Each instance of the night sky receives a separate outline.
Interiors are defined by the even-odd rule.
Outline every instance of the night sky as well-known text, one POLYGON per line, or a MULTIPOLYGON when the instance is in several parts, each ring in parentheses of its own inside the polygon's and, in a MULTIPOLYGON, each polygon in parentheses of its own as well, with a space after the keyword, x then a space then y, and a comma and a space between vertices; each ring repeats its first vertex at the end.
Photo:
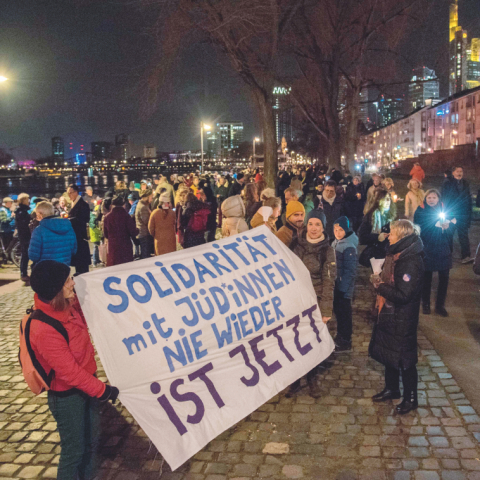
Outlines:
MULTIPOLYGON (((0 73, 12 79, 0 87, 0 148, 10 149, 17 158, 34 158, 51 153, 51 136, 63 136, 66 143, 85 144, 88 149, 91 141, 113 141, 116 133, 128 133, 135 144, 154 143, 159 151, 183 149, 199 149, 199 122, 203 119, 210 122, 231 120, 244 122, 246 140, 261 133, 245 88, 208 44, 198 44, 189 48, 179 58, 171 79, 169 91, 165 93, 155 114, 147 119, 140 114, 141 82, 144 78, 153 40, 148 36, 149 19, 147 14, 124 2, 57 0, 23 0, 14 2, 3 2, 0 17, 0 73)), ((401 53, 405 57, 390 75, 392 79, 407 78, 410 70, 419 64, 434 68, 442 79, 442 95, 446 93, 448 69, 448 0, 430 0, 431 10, 408 34, 401 46, 401 53)), ((480 2, 476 0, 460 0, 460 24, 469 31, 470 36, 480 36, 480 2)))

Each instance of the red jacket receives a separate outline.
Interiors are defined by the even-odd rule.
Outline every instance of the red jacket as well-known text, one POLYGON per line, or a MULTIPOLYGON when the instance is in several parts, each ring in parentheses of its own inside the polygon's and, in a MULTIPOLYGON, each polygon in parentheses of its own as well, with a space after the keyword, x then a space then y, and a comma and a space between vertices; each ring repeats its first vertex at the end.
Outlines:
POLYGON ((60 312, 53 310, 50 305, 41 301, 35 293, 34 301, 35 309, 39 309, 46 314, 62 323, 68 333, 69 339, 68 344, 60 333, 50 326, 37 320, 31 321, 30 342, 38 360, 47 373, 53 368, 55 374, 51 384, 51 390, 58 392, 65 391, 73 388, 77 388, 92 397, 101 397, 105 390, 105 384, 94 376, 97 367, 94 356, 94 350, 80 305, 76 297, 74 303, 68 310, 60 312))
POLYGON ((423 182, 423 181, 425 177, 425 173, 421 166, 417 165, 415 165, 410 172, 410 177, 411 175, 412 179, 418 180, 419 182, 423 182))

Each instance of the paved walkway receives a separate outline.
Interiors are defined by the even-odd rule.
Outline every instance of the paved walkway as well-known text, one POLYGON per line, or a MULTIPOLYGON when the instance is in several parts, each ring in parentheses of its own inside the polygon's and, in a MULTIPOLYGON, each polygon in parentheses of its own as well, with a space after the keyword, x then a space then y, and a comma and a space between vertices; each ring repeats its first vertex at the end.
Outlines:
MULTIPOLYGON (((420 332, 419 395, 420 408, 414 413, 401 417, 394 414, 394 404, 373 405, 370 397, 383 388, 383 367, 369 358, 367 352, 371 331, 366 314, 371 305, 371 293, 365 268, 361 270, 354 306, 354 348, 352 353, 337 356, 317 377, 323 396, 316 400, 308 396, 308 389, 292 399, 279 395, 214 440, 179 470, 172 473, 128 412, 120 406, 105 405, 102 418, 103 426, 100 478, 117 480, 154 479, 171 480, 246 480, 251 478, 280 479, 296 478, 326 480, 384 479, 407 480, 480 480, 480 419, 431 344, 420 332), (284 454, 275 454, 273 442, 283 444, 284 454)), ((18 344, 18 324, 25 308, 31 305, 33 295, 28 287, 0 296, 0 454, 0 478, 55 478, 60 449, 56 425, 46 406, 46 395, 36 397, 26 389, 17 360, 18 344)))

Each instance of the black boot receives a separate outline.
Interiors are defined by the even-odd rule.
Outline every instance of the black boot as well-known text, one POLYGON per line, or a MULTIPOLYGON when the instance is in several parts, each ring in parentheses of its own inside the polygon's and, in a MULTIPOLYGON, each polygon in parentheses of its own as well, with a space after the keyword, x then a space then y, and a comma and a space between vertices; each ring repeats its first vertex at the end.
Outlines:
POLYGON ((383 402, 389 400, 397 399, 401 398, 401 394, 400 391, 393 391, 386 388, 383 391, 377 394, 372 397, 373 402, 383 402))
POLYGON ((416 410, 418 407, 418 401, 416 400, 411 400, 409 401, 405 399, 403 399, 403 400, 400 404, 396 406, 396 411, 398 414, 403 415, 408 413, 413 410, 416 410))
POLYGON ((302 389, 301 384, 301 379, 299 379, 297 380, 291 384, 289 389, 285 396, 287 397, 285 398, 290 398, 294 396, 302 389))
POLYGON ((416 391, 409 393, 404 391, 404 397, 401 403, 397 405, 395 410, 398 414, 403 415, 409 413, 409 412, 418 408, 418 399, 417 392, 416 391))
POLYGON ((431 309, 430 304, 428 304, 424 303, 423 306, 423 314, 425 315, 429 315, 431 313, 431 309))

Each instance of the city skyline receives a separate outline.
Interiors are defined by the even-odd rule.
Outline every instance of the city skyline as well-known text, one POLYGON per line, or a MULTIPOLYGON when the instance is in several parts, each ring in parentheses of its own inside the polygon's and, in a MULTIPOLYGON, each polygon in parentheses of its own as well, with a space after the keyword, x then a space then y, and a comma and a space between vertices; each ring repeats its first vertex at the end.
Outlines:
MULTIPOLYGON (((92 142, 110 141, 119 132, 126 131, 137 145, 154 144, 158 151, 200 149, 200 122, 217 123, 233 118, 244 124, 244 139, 248 140, 262 134, 249 97, 241 82, 208 44, 197 45, 182 54, 169 82, 162 93, 159 109, 149 119, 141 116, 142 83, 146 65, 149 39, 145 32, 149 25, 145 14, 128 5, 121 5, 114 10, 108 5, 78 4, 67 1, 60 5, 49 2, 41 3, 28 0, 19 5, 7 5, 4 12, 5 24, 0 36, 5 46, 0 64, 11 79, 8 86, 1 89, 2 120, 0 146, 20 158, 51 155, 51 138, 61 136, 67 144, 71 142, 90 146, 92 142)), ((396 72, 388 72, 393 79, 399 76, 408 81, 413 68, 423 64, 435 70, 441 81, 441 98, 447 95, 449 62, 448 33, 449 3, 436 1, 427 19, 416 26, 400 46, 401 51, 409 55, 410 65, 399 65, 396 72)), ((459 22, 469 33, 470 38, 480 37, 480 5, 472 0, 460 0, 459 22)))

